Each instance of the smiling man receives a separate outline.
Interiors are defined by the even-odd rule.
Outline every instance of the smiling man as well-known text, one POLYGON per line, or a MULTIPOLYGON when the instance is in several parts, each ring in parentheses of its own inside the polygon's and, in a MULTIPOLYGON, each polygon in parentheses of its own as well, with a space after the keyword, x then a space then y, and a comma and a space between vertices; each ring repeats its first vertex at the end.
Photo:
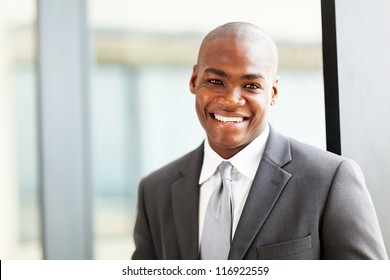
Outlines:
POLYGON ((136 248, 132 259, 386 259, 387 257, 374 208, 360 169, 355 162, 315 148, 279 134, 268 123, 268 110, 276 102, 278 94, 277 50, 274 42, 263 30, 249 23, 235 22, 223 25, 210 32, 203 41, 190 81, 190 90, 194 94, 198 118, 207 135, 205 141, 200 147, 143 179, 139 187, 138 213, 134 234, 136 248))

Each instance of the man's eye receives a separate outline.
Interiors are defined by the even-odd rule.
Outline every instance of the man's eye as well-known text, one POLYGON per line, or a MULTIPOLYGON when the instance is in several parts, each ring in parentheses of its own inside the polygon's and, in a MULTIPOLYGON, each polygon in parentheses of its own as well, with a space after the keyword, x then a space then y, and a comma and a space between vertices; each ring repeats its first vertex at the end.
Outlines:
POLYGON ((209 82, 210 83, 214 85, 222 85, 224 84, 220 81, 215 79, 210 79, 209 82))
POLYGON ((261 89, 261 86, 260 86, 256 84, 248 84, 244 86, 244 88, 249 89, 255 90, 256 89, 261 89))

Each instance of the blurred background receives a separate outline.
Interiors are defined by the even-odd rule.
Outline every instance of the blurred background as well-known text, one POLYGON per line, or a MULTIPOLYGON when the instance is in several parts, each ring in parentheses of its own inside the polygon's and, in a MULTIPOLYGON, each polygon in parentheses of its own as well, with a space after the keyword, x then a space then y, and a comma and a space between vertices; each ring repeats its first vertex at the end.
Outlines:
MULTIPOLYGON (((37 259, 48 258, 48 252, 58 251, 54 258, 129 259, 134 248, 132 234, 136 211, 136 194, 139 180, 152 171, 198 146, 204 138, 204 133, 198 122, 194 108, 194 97, 188 90, 189 79, 201 40, 212 28, 230 21, 248 21, 265 29, 276 41, 280 54, 280 99, 272 109, 270 123, 281 132, 326 150, 324 98, 321 39, 321 0, 245 0, 237 1, 215 0, 182 1, 176 0, 155 1, 107 0, 74 1, 71 7, 64 1, 0 0, 0 200, 0 257, 8 259, 37 259), (44 46, 57 39, 48 36, 39 18, 53 10, 58 11, 64 18, 77 16, 82 32, 76 34, 85 45, 83 66, 85 70, 80 111, 69 110, 63 114, 84 116, 75 122, 82 122, 83 160, 85 167, 79 188, 87 189, 83 202, 73 201, 66 210, 49 203, 52 195, 44 190, 51 187, 47 178, 54 175, 46 169, 62 159, 55 156, 47 157, 47 127, 57 126, 56 119, 50 119, 50 106, 45 105, 51 94, 44 93, 46 84, 54 80, 44 73, 46 62, 40 60, 40 41, 44 46), (80 206, 84 219, 80 227, 86 227, 80 244, 89 243, 88 253, 79 255, 61 254, 61 245, 48 242, 55 228, 67 223, 65 211, 75 211, 70 220, 76 219, 80 206), (50 213, 58 214, 54 221, 50 217, 50 213)), ((60 139, 55 148, 71 155, 73 147, 60 139)), ((64 57, 56 56, 52 68, 73 56, 70 48, 64 57)), ((58 93, 64 91, 64 87, 58 87, 58 93)), ((60 26, 56 33, 63 33, 60 26)), ((72 171, 65 176, 72 177, 72 171)), ((73 157, 66 159, 72 163, 73 157)))

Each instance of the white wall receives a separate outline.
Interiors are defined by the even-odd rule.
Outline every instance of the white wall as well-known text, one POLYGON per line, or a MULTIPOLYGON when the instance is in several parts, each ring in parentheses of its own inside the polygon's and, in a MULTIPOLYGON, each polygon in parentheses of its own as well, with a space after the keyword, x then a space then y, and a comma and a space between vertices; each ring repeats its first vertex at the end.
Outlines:
POLYGON ((336 19, 340 108, 341 142, 342 154, 357 161, 362 168, 375 205, 388 253, 390 250, 390 165, 390 53, 390 18, 387 13, 390 9, 390 0, 337 0, 336 5, 336 19))

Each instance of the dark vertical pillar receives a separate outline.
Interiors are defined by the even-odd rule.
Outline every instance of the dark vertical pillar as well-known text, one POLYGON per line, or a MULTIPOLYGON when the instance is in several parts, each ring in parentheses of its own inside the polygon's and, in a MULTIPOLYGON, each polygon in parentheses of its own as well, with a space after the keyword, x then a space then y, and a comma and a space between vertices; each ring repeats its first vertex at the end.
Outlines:
POLYGON ((323 35, 322 39, 323 49, 323 65, 324 81, 325 103, 326 134, 327 150, 337 154, 341 154, 340 125, 339 100, 338 68, 337 61, 337 48, 336 27, 335 4, 334 0, 321 0, 322 10, 322 31, 323 35))

